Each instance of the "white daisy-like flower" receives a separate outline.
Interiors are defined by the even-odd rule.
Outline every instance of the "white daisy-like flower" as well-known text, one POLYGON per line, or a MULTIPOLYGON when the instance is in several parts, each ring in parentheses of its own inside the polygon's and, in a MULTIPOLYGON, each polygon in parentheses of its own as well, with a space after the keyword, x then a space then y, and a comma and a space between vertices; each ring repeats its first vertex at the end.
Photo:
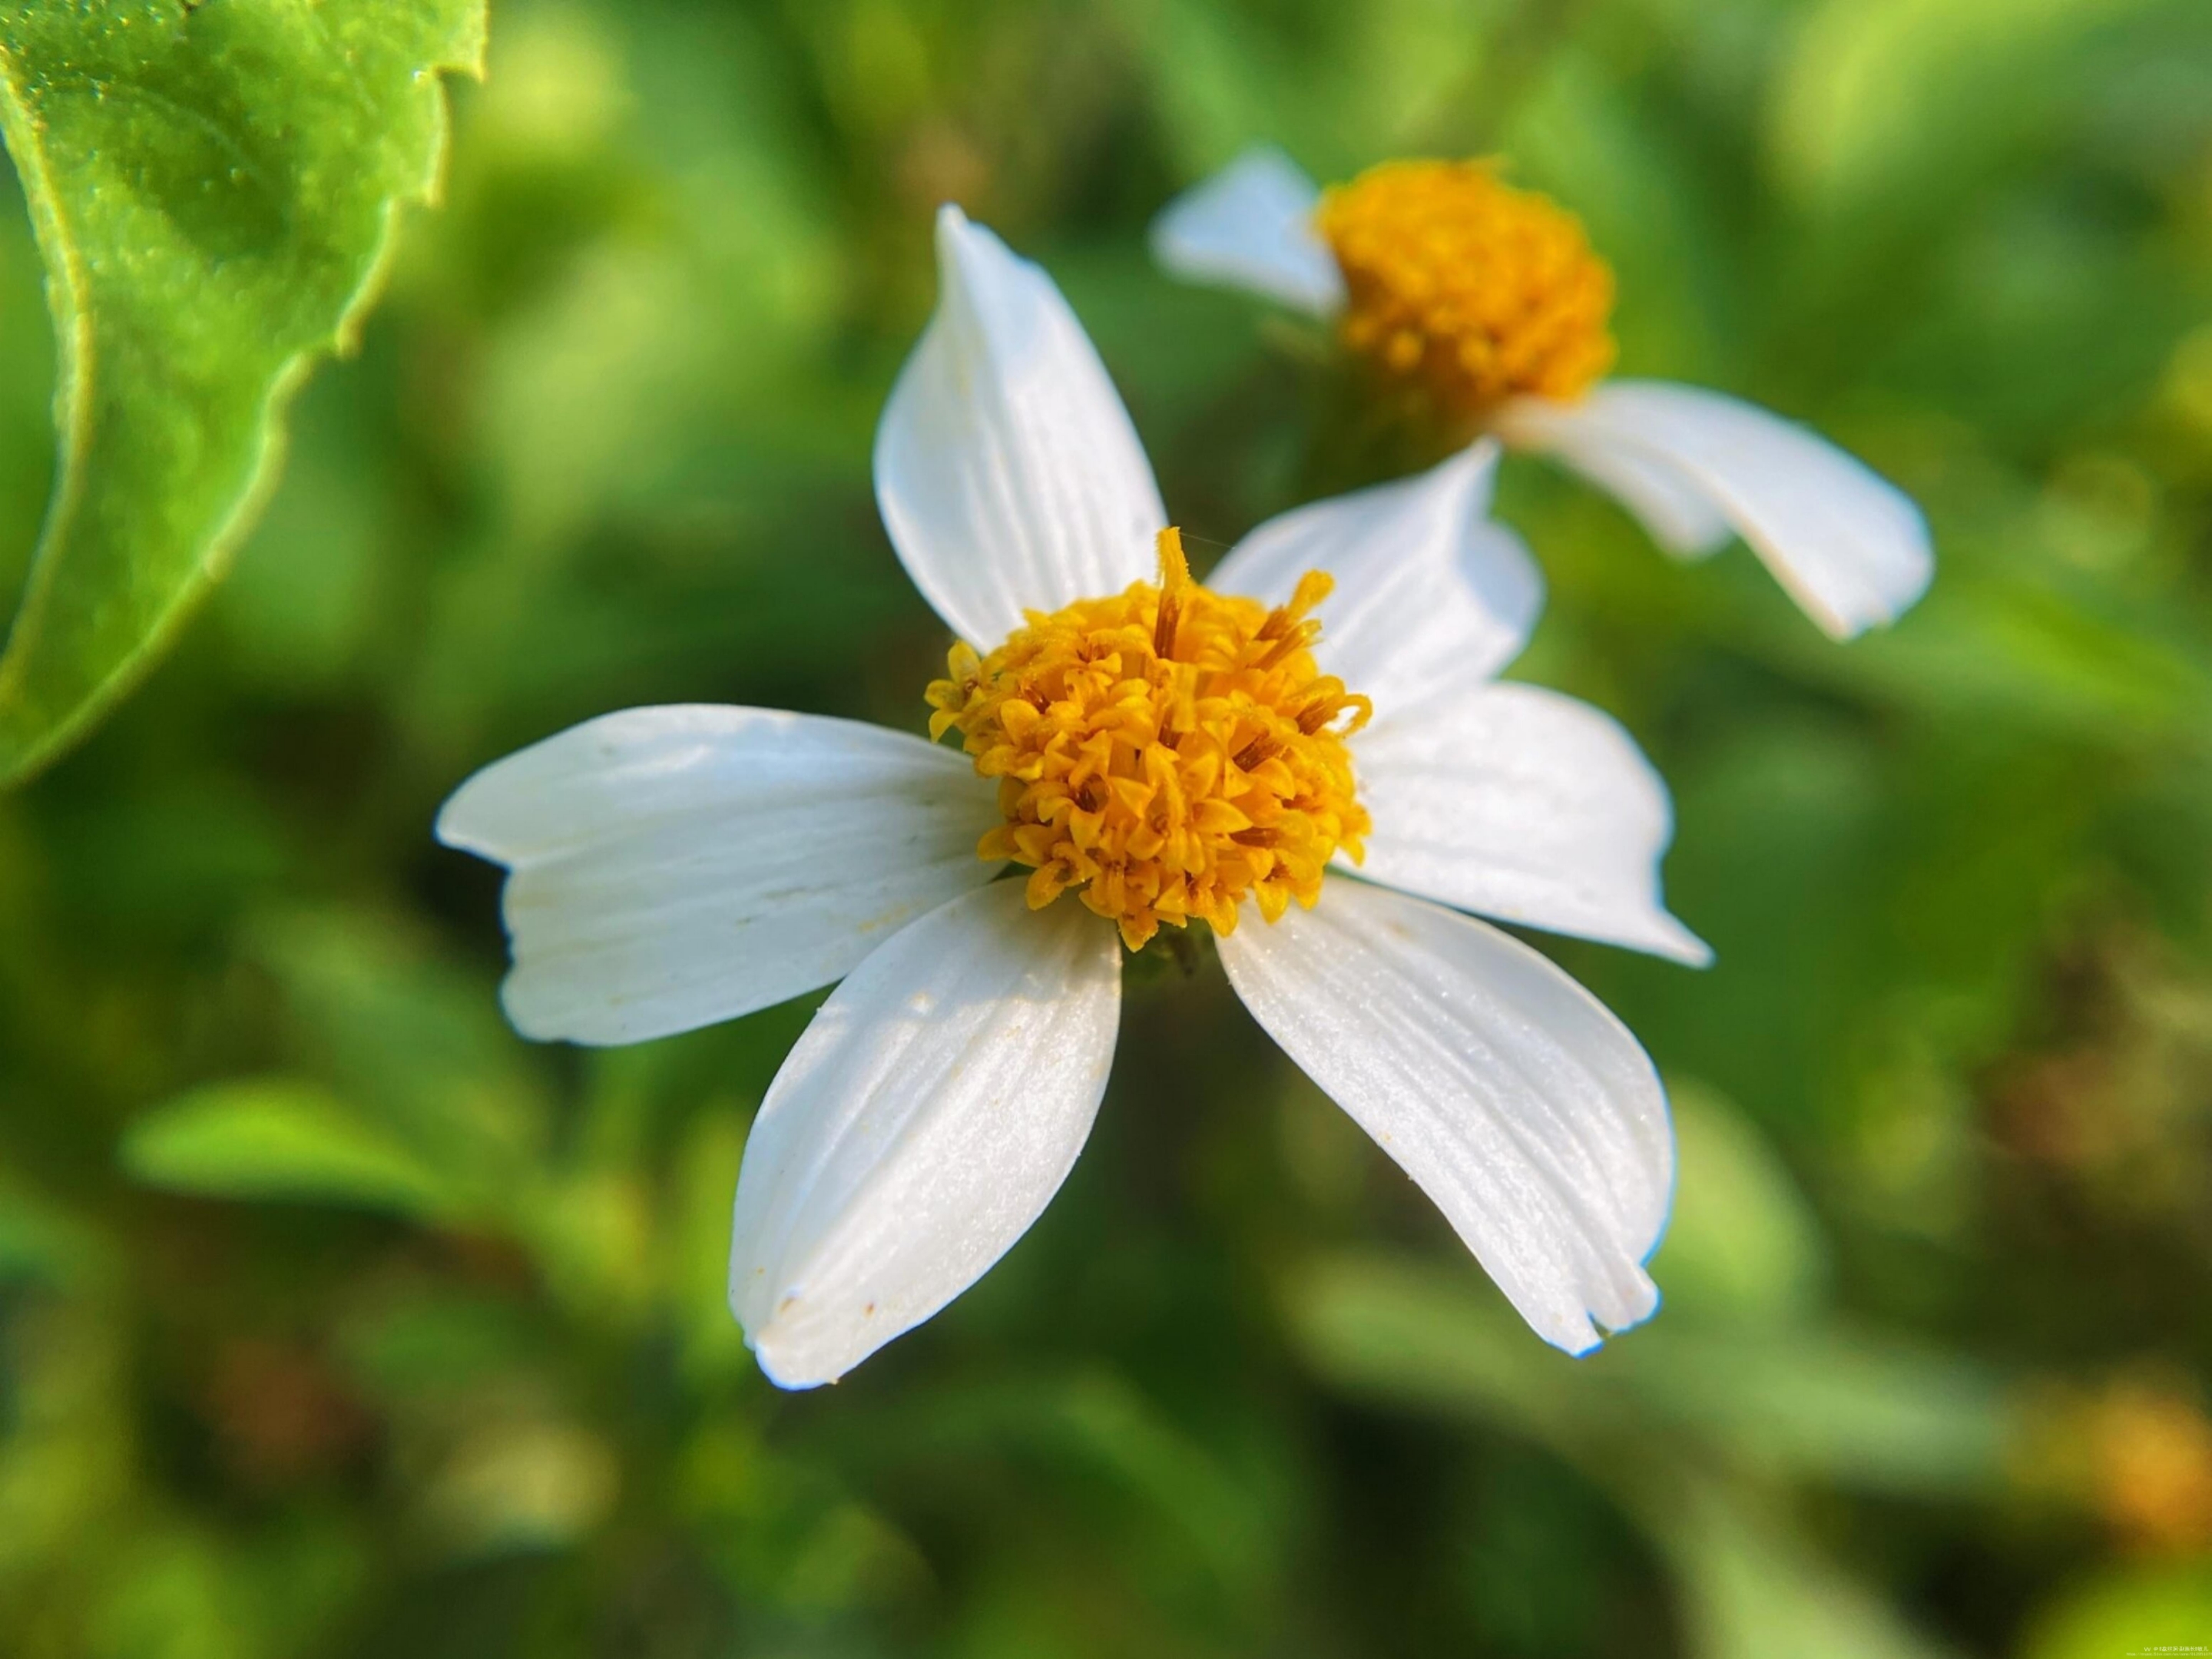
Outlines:
POLYGON ((1603 379, 1614 354, 1607 326, 1613 295, 1611 270, 1592 253, 1578 222, 1540 195, 1506 186, 1485 162, 1390 161, 1325 193, 1278 149, 1260 147, 1175 200, 1156 219, 1151 240, 1157 261, 1186 280, 1239 287, 1334 325, 1346 343, 1390 378, 1426 396, 1449 422, 1471 424, 1516 447, 1550 454, 1616 496, 1670 553, 1699 558, 1740 534, 1817 625, 1838 639, 1893 621, 1920 597, 1934 572, 1926 522, 1911 500, 1863 465, 1802 427, 1718 392, 1661 381, 1603 379))
POLYGON ((1671 832, 1665 787, 1617 723, 1563 695, 1494 679, 1526 640, 1542 594, 1526 550, 1486 516, 1495 449, 1479 446, 1414 478, 1299 509, 1260 527, 1202 585, 1191 580, 1131 421, 1085 332, 1048 276, 949 207, 938 223, 942 298, 882 417, 874 463, 883 519, 911 576, 963 642, 928 694, 933 737, 957 731, 963 748, 846 720, 737 707, 648 707, 593 720, 488 767, 459 789, 437 821, 441 840, 507 866, 507 1013, 526 1036, 597 1044, 635 1042, 740 1016, 842 978, 774 1079, 747 1144, 735 1206, 730 1300, 764 1371, 786 1387, 830 1382, 970 1285, 1031 1224, 1071 1169, 1103 1094, 1117 1035, 1121 955, 1165 926, 1207 921, 1231 981, 1256 1018, 1425 1190, 1539 1334, 1575 1353, 1653 1312, 1657 1294, 1644 1267, 1668 1209, 1674 1157, 1664 1094, 1649 1059, 1621 1023, 1543 956, 1463 910, 1702 963, 1710 953, 1662 904, 1656 866, 1671 832))

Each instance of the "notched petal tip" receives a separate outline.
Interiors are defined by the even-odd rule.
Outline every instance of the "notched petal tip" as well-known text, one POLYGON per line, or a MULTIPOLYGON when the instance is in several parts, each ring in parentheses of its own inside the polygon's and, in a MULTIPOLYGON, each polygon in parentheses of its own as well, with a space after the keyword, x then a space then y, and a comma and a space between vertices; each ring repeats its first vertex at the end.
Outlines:
POLYGON ((1592 1358, 1613 1341, 1637 1330, 1654 1318, 1661 1309, 1662 1298, 1657 1286, 1646 1275, 1643 1283, 1649 1292, 1648 1304, 1618 1324, 1602 1322, 1594 1316, 1584 1318, 1580 1332, 1570 1340, 1539 1330, 1538 1334, 1571 1359, 1580 1361, 1592 1358))
POLYGON ((1614 380, 1573 405, 1526 400, 1507 411, 1506 435, 1515 443, 1548 451, 1621 499, 1663 544, 1688 554, 1706 550, 1719 524, 1741 536, 1812 621, 1833 639, 1844 640, 1895 620, 1922 596, 1933 576, 1934 553, 1924 515, 1909 496, 1862 461, 1808 428, 1739 398, 1703 388, 1654 381, 1614 380))
POLYGON ((809 1388, 832 1382, 958 1296, 1019 1239, 1060 1185, 1086 1138, 1101 1096, 1118 1026, 1121 962, 1111 934, 1073 906, 1059 917, 1030 915, 1018 883, 994 883, 944 905, 884 943, 825 1002, 780 1070, 748 1134, 732 1216, 728 1299, 763 1372, 781 1388, 809 1388))
POLYGON ((1652 941, 1652 952, 1686 967, 1698 969, 1711 969, 1717 962, 1717 954, 1711 945, 1668 912, 1659 917, 1660 926, 1652 941))
POLYGON ((579 1000, 572 990, 519 963, 504 977, 498 994, 501 1012, 516 1034, 529 1042, 545 1044, 565 1042, 583 1048, 621 1047, 661 1033, 648 1029, 640 1032, 623 1017, 619 998, 593 998, 588 1012, 579 1011, 579 1000))
POLYGON ((1673 836, 1673 805, 1662 777, 1617 719, 1560 693, 1520 684, 1492 684, 1460 696, 1441 696, 1379 721, 1356 751, 1374 827, 1367 837, 1365 878, 1470 913, 1654 954, 1695 967, 1711 963, 1712 951, 1666 908, 1660 866, 1673 836))
POLYGON ((832 1385, 842 1380, 844 1368, 824 1366, 819 1356, 810 1356, 771 1320, 759 1333, 747 1332, 746 1343, 764 1377, 775 1386, 788 1392, 802 1392, 832 1385))
POLYGON ((473 853, 477 850, 470 842, 464 813, 455 810, 466 787, 464 783, 462 789, 442 803, 433 818, 432 836, 438 843, 457 850, 473 853))
POLYGON ((432 835, 441 845, 504 865, 510 861, 500 856, 485 826, 477 821, 477 809, 487 793, 480 787, 497 763, 474 774, 458 787, 440 806, 433 820, 432 835))
POLYGON ((1832 638, 1846 642, 1875 629, 1893 626, 1924 596, 1934 578, 1936 564, 1932 533, 1923 512, 1903 490, 1840 451, 1837 453, 1859 468, 1869 494, 1886 495, 1895 521, 1889 569, 1856 614, 1834 613, 1798 581, 1784 578, 1784 585, 1812 619, 1832 638))
POLYGON ((990 872, 973 856, 976 836, 999 816, 965 758, 906 733, 844 720, 751 708, 690 705, 622 710, 569 729, 488 766, 459 789, 436 820, 441 839, 509 867, 501 905, 514 963, 501 994, 510 1022, 526 1038, 604 1046, 668 1036, 763 1008, 843 975, 899 924, 988 880, 990 872))
MULTIPOLYGON (((1668 1217, 1663 1215, 1652 1241, 1632 1271, 1627 1285, 1619 1287, 1620 1297, 1609 1307, 1589 1307, 1550 1328, 1532 1319, 1531 1328, 1547 1343, 1573 1360, 1587 1360, 1610 1343, 1640 1328, 1660 1313, 1664 1297, 1647 1269, 1666 1233, 1668 1217)), ((1670 1186, 1667 1210, 1670 1216, 1674 1194, 1670 1186)))
POLYGON ((1649 1057, 1618 1019, 1547 958, 1495 929, 1426 902, 1347 880, 1318 909, 1220 945, 1228 979, 1260 1024, 1429 1195, 1534 1331, 1552 1345, 1575 1354, 1650 1316, 1657 1293, 1643 1264, 1666 1224, 1675 1164, 1665 1090, 1649 1057))
POLYGON ((1019 259, 996 234, 971 220, 958 204, 949 201, 940 204, 934 218, 933 241, 942 280, 950 282, 963 258, 995 254, 1011 261, 1019 259))

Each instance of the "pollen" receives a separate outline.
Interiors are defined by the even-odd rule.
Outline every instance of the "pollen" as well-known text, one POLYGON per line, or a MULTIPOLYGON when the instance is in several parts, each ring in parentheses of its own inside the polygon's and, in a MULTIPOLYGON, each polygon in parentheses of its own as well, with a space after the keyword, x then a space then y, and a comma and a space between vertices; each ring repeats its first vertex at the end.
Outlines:
POLYGON ((1294 901, 1310 908, 1320 896, 1324 870, 1340 847, 1357 861, 1370 821, 1358 801, 1346 738, 1368 720, 1372 705, 1317 668, 1311 652, 1322 627, 1310 614, 1331 591, 1326 574, 1308 573, 1284 606, 1218 594, 1192 580, 1177 530, 1159 535, 1160 579, 1047 614, 1037 611, 988 657, 961 643, 948 654, 948 676, 927 688, 933 739, 957 730, 980 775, 996 781, 1004 823, 981 837, 979 857, 1028 867, 1027 902, 1040 909, 1072 891, 1092 911, 1116 923, 1129 950, 1141 949, 1164 924, 1182 927, 1197 917, 1227 935, 1248 894, 1271 923, 1294 901))
POLYGON ((1562 400, 1577 397, 1612 366, 1615 347, 1607 326, 1613 297, 1613 272, 1591 250, 1579 220, 1541 195, 1504 185, 1488 162, 1407 161, 1382 164, 1325 194, 1315 222, 1341 269, 1349 297, 1339 327, 1345 343, 1392 378, 1424 387, 1449 416, 1477 416, 1510 394, 1528 392, 1562 400))

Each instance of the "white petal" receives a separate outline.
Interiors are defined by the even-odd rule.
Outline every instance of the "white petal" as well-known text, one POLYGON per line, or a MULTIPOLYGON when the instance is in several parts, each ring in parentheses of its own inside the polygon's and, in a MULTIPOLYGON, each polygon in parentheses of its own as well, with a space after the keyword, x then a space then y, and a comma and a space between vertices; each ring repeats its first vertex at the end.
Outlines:
MULTIPOLYGON (((1712 496, 1673 466, 1623 447, 1605 429, 1566 421, 1556 422, 1547 441, 1528 446, 1545 448, 1620 501, 1639 520, 1662 550, 1680 560, 1693 561, 1709 557, 1728 544, 1735 533, 1728 518, 1712 496)), ((1509 437, 1519 441, 1533 427, 1516 412, 1498 422, 1509 437)), ((1545 415, 1556 406, 1547 404, 1545 415)))
POLYGON ((492 764, 465 782, 440 812, 439 838, 510 867, 504 906, 515 963, 502 994, 510 1018, 528 1036, 599 1044, 628 1042, 699 1027, 772 1005, 842 976, 897 929, 994 873, 975 853, 977 839, 998 821, 994 795, 963 756, 905 734, 852 721, 743 708, 675 706, 633 709, 592 720, 492 764))
POLYGON ((1166 271, 1188 281, 1244 289, 1316 317, 1328 318, 1341 308, 1346 296, 1342 276, 1332 252, 1313 227, 1321 191, 1281 149, 1264 145, 1248 149, 1224 169, 1176 198, 1155 218, 1149 235, 1154 258, 1166 271))
POLYGON ((1657 865, 1672 836, 1671 806, 1665 785, 1630 736, 1612 717, 1562 694, 1521 684, 1495 684, 1378 720, 1352 739, 1362 799, 1374 821, 1360 872, 1370 878, 1465 910, 1705 965, 1711 951, 1664 909, 1657 865))
POLYGON ((1663 1091, 1644 1051, 1612 1014, 1547 958, 1486 924, 1403 895, 1350 879, 1332 878, 1312 912, 1294 908, 1272 927, 1253 917, 1218 945, 1224 969, 1249 1009, 1285 1050, 1429 1194, 1536 1333, 1573 1354, 1587 1352, 1601 1340, 1592 1321, 1619 1332, 1656 1310, 1658 1293, 1642 1267, 1660 1237, 1672 1196, 1673 1146, 1663 1091))
POLYGON ((867 958, 826 1002, 786 1061, 754 1121, 735 1199, 730 1301, 765 1372, 781 1386, 802 1388, 835 1380, 882 1345, 933 1314, 981 1276, 1030 1225, 1060 1185, 1086 1139, 1110 1070, 1120 1003, 1120 945, 1114 929, 1071 900, 1030 913, 1021 882, 1005 881, 960 897, 904 930, 867 958))
POLYGON ((1806 428, 1740 400, 1703 389, 1657 382, 1612 380, 1574 404, 1519 398, 1500 412, 1496 428, 1510 443, 1551 452, 1619 496, 1665 545, 1685 553, 1710 549, 1723 521, 1743 537, 1811 617, 1831 635, 1847 639, 1869 626, 1893 621, 1919 598, 1933 574, 1933 556, 1925 521, 1911 499, 1855 459, 1806 428))
POLYGON ((894 388, 878 430, 873 461, 878 498, 887 531, 909 575, 952 629, 981 649, 990 650, 1022 623, 1024 609, 1053 610, 1082 598, 1114 594, 1156 570, 1155 535, 1168 522, 1150 466, 1127 414, 1090 340, 1048 276, 949 205, 938 218, 939 305, 894 388))
POLYGON ((1486 440, 1413 477, 1315 502, 1271 520, 1247 535, 1206 580, 1216 590, 1279 603, 1289 598, 1304 573, 1320 568, 1335 578, 1336 588, 1316 613, 1324 624, 1321 659, 1354 691, 1372 697, 1378 714, 1411 707, 1423 699, 1486 683, 1522 650, 1541 609, 1544 588, 1537 568, 1517 536, 1486 518, 1498 450, 1486 440))

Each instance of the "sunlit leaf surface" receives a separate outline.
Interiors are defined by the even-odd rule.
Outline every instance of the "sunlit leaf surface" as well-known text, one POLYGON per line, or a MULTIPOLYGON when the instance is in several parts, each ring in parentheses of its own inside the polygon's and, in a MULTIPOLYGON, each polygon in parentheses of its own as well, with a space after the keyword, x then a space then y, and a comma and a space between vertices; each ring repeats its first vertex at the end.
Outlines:
POLYGON ((235 550, 276 477, 285 409, 317 356, 351 346, 392 247, 398 210, 435 190, 447 130, 441 71, 477 70, 483 45, 483 0, 20 0, 0 8, 0 123, 37 226, 60 356, 58 474, 33 571, 0 664, 0 783, 27 775, 67 745, 145 672, 235 550))
POLYGON ((245 1080, 199 1091, 160 1108, 135 1122, 120 1151, 124 1164, 137 1178, 152 1186, 210 1196, 337 1204, 433 1217, 451 1207, 451 1188, 439 1172, 382 1127, 313 1084, 280 1078, 245 1080))

